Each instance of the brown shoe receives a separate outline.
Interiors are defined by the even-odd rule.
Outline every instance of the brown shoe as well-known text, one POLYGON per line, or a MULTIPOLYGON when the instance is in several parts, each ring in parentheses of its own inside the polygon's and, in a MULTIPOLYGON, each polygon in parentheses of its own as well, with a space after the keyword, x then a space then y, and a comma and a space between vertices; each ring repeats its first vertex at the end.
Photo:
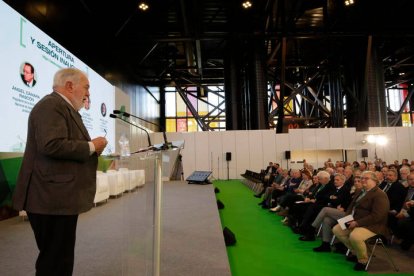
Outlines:
POLYGON ((280 215, 278 216, 287 216, 289 213, 289 211, 285 209, 284 209, 276 214, 280 215))

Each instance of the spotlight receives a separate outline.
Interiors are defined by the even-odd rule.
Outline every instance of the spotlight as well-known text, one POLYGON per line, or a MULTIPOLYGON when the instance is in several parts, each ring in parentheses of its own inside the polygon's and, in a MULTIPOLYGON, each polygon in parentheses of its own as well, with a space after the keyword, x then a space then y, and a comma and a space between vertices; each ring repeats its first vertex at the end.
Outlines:
POLYGON ((242 7, 246 9, 248 9, 252 7, 252 2, 251 2, 248 0, 242 2, 242 7))
POLYGON ((146 11, 149 7, 147 3, 143 2, 141 2, 138 6, 139 9, 143 11, 146 11))

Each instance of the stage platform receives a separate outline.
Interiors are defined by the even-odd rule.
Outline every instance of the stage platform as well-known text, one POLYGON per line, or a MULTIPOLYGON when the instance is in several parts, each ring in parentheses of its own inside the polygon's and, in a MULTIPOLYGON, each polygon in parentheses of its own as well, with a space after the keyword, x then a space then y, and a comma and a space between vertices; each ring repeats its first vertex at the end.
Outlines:
MULTIPOLYGON (((78 225, 75 261, 74 276, 151 275, 152 239, 152 228, 147 226, 152 224, 152 217, 148 215, 152 205, 150 190, 152 186, 147 185, 131 192, 125 193, 116 198, 110 198, 108 202, 100 204, 87 213, 80 215, 78 225)), ((212 275, 231 276, 213 185, 189 185, 184 181, 164 182, 164 191, 162 220, 161 261, 161 275, 176 276, 212 275)), ((0 265, 3 276, 18 276, 34 275, 34 265, 37 253, 35 241, 28 222, 17 217, 0 222, 0 265)))

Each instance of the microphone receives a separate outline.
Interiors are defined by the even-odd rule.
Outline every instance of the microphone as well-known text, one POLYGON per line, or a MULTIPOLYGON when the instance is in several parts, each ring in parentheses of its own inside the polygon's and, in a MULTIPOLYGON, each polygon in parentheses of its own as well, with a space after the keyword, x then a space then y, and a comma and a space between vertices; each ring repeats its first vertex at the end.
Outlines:
POLYGON ((124 111, 118 110, 113 110, 113 114, 121 114, 123 116, 128 118, 131 117, 138 119, 147 123, 151 124, 155 126, 160 127, 158 124, 152 122, 139 117, 124 111))
POLYGON ((151 147, 153 146, 151 142, 150 136, 147 130, 143 128, 124 119, 115 115, 116 114, 110 114, 109 116, 112 118, 121 120, 122 121, 131 125, 144 131, 145 131, 146 135, 147 135, 148 143, 149 145, 147 146, 151 147))
MULTIPOLYGON (((157 124, 144 119, 129 113, 124 111, 118 110, 113 110, 113 114, 120 114, 123 116, 128 118, 131 117, 138 119, 145 122, 149 123, 158 127, 158 128, 162 128, 157 124)), ((166 133, 165 131, 161 131, 163 132, 164 145, 163 145, 162 149, 166 149, 174 147, 171 143, 168 142, 166 133)))

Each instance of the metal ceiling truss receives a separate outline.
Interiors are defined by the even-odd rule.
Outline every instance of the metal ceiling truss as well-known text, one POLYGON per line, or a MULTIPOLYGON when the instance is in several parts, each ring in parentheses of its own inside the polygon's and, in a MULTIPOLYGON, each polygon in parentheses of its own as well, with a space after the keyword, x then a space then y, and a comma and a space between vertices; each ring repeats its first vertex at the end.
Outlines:
MULTIPOLYGON (((216 91, 209 90, 208 93, 214 94, 218 96, 219 101, 217 105, 213 105, 213 104, 205 100, 204 98, 196 96, 192 94, 192 96, 205 103, 209 106, 213 107, 206 115, 202 116, 198 113, 196 108, 192 104, 190 100, 187 95, 189 93, 187 90, 188 87, 182 87, 176 82, 175 87, 180 96, 183 100, 186 106, 190 111, 197 123, 203 131, 212 131, 225 128, 219 127, 221 126, 215 127, 210 123, 217 122, 225 122, 225 111, 222 107, 225 103, 225 97, 216 91), (215 115, 212 114, 217 111, 219 112, 215 115)), ((221 93, 225 91, 217 87, 221 93)), ((208 89, 205 86, 204 89, 208 89)))

